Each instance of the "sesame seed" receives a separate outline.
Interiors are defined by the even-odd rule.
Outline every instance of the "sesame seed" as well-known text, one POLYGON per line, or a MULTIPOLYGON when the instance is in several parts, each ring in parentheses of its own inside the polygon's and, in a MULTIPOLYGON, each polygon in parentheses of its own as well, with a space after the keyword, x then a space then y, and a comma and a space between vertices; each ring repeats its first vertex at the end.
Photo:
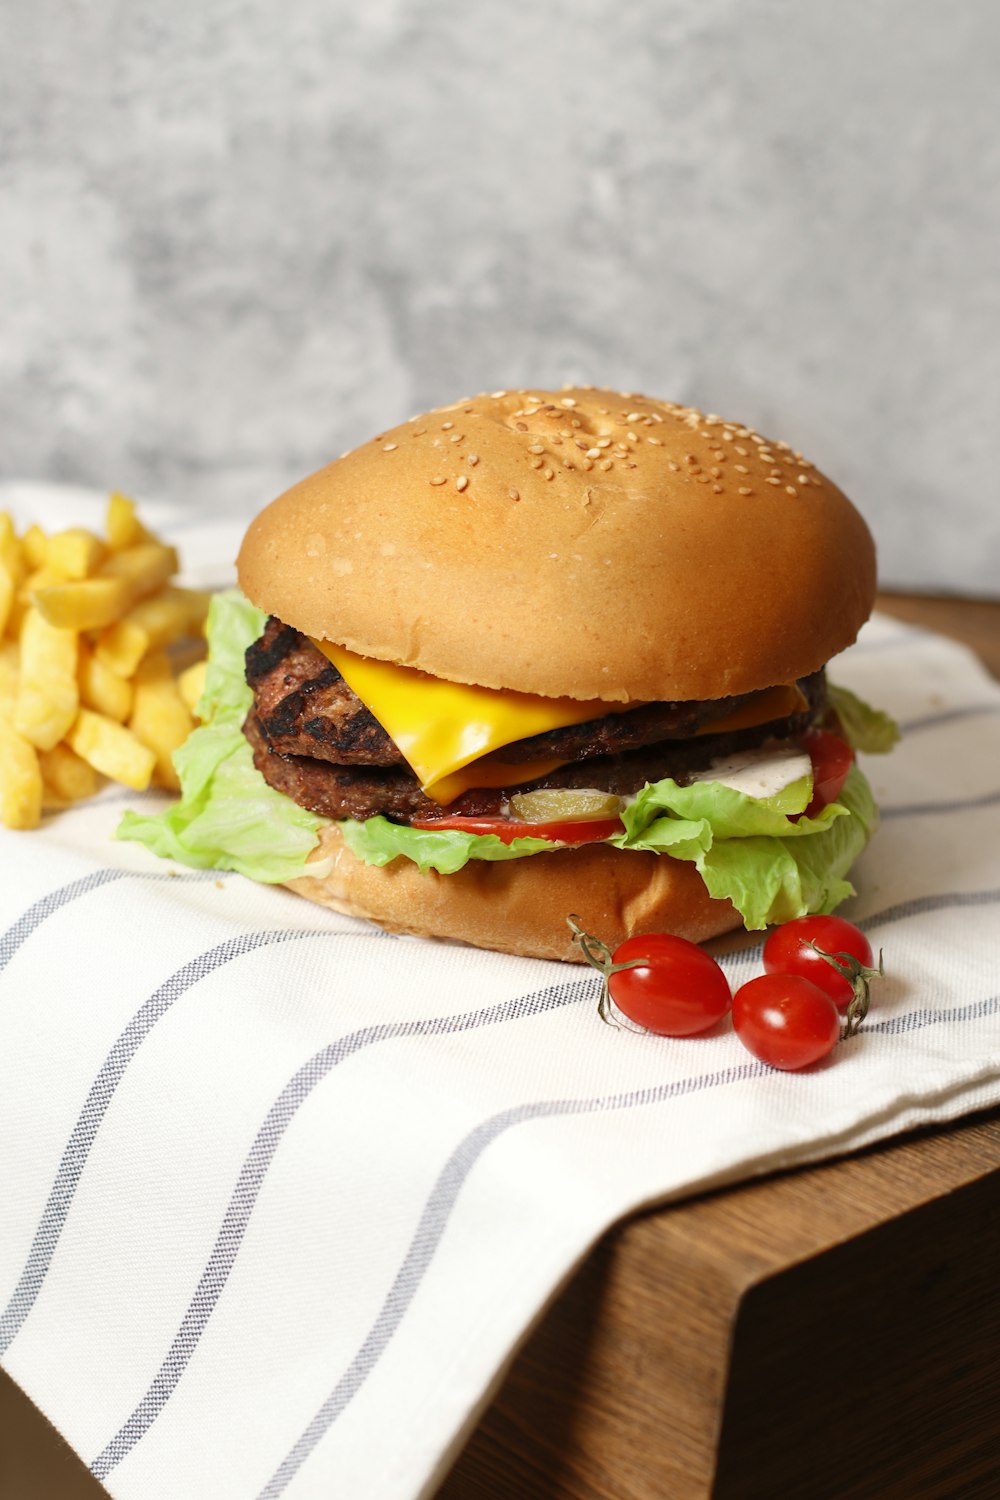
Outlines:
POLYGON ((601 450, 595 446, 586 450, 588 458, 599 458, 601 455, 601 450))
POLYGON ((717 483, 716 482, 713 486, 714 493, 719 494, 723 493, 723 486, 717 483))
POLYGON ((581 467, 585 470, 590 471, 593 467, 593 461, 586 457, 585 456, 581 462, 581 467))
POLYGON ((605 459, 599 464, 599 468, 604 471, 610 471, 613 467, 613 462, 609 459, 605 459))
POLYGON ((469 480, 467 476, 461 474, 456 480, 456 488, 463 493, 468 486, 469 480))
POLYGON ((696 455, 689 453, 685 455, 685 462, 692 465, 698 465, 698 460, 696 455))
POLYGON ((544 476, 547 481, 551 481, 554 477, 554 471, 550 468, 546 468, 544 471, 544 476))
POLYGON ((607 438, 602 438, 597 440, 596 445, 599 448, 603 449, 611 446, 611 439, 607 438))
POLYGON ((748 495, 752 494, 752 489, 748 486, 739 486, 738 493, 742 495, 748 495))
POLYGON ((418 437, 426 434, 427 429, 423 428, 418 429, 414 428, 412 435, 414 437, 418 437))
POLYGON ((524 432, 529 431, 526 423, 519 421, 515 423, 516 430, 524 432))
POLYGON ((563 437, 560 435, 553 435, 550 440, 553 445, 561 446, 563 442, 563 437))
POLYGON ((792 496, 797 496, 798 492, 794 485, 786 485, 785 488, 787 493, 792 496))
POLYGON ((734 468, 737 472, 745 474, 749 472, 747 466, 740 464, 735 464, 734 468))
POLYGON ((734 433, 726 428, 723 432, 723 440, 729 442, 734 442, 734 433))
POLYGON ((389 442, 383 445, 383 452, 391 452, 396 450, 398 444, 389 442))
POLYGON ((718 479, 721 475, 721 470, 716 466, 710 466, 709 472, 714 478, 718 479))
POLYGON ((766 480, 767 483, 772 486, 780 486, 780 479, 772 476, 769 476, 766 480))
POLYGON ((508 492, 510 498, 514 501, 518 501, 520 498, 519 491, 514 488, 510 488, 508 492))
POLYGON ((628 422, 636 422, 640 420, 640 413, 632 411, 626 414, 625 420, 628 422))
POLYGON ((671 460, 672 461, 668 461, 668 465, 671 471, 675 472, 675 473, 680 471, 680 465, 675 462, 671 460))
POLYGON ((722 461, 726 460, 726 455, 724 450, 714 450, 713 455, 717 460, 722 461))
POLYGON ((566 397, 561 400, 560 404, 565 408, 571 408, 575 407, 577 403, 575 399, 570 397, 566 397))
POLYGON ((477 466, 480 460, 478 454, 470 453, 467 458, 468 463, 472 466, 477 466))
POLYGON ((647 440, 648 443, 654 445, 662 445, 662 440, 656 437, 648 437, 647 440))
POLYGON ((528 451, 535 454, 540 454, 544 453, 544 446, 540 443, 534 443, 529 446, 528 451))
POLYGON ((433 486, 438 486, 446 484, 446 478, 442 476, 435 476, 430 479, 429 483, 433 486))
POLYGON ((507 390, 496 390, 491 393, 493 399, 501 399, 507 395, 507 390))
POLYGON ((750 440, 759 446, 763 447, 767 447, 767 440, 758 434, 754 433, 749 433, 750 440))
POLYGON ((748 450, 744 447, 736 443, 735 447, 735 451, 742 456, 748 456, 748 450))
POLYGON ((627 436, 630 441, 634 442, 638 441, 637 435, 634 431, 630 430, 627 432, 627 436))
POLYGON ((804 474, 798 474, 797 479, 798 483, 802 485, 807 485, 810 481, 808 476, 804 474))
POLYGON ((530 462, 531 467, 536 470, 542 468, 543 464, 543 458, 533 458, 530 462))
POLYGON ((464 440, 464 434, 455 433, 451 435, 450 440, 453 443, 458 443, 464 440))
POLYGON ((441 424, 441 429, 446 431, 452 429, 454 425, 454 423, 450 421, 446 421, 441 424))

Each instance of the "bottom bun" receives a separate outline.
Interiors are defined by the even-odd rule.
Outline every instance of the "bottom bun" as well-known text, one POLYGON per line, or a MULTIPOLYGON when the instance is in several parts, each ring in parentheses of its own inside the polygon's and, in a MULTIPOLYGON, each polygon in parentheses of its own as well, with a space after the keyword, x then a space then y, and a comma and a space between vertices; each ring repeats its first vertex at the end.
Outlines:
POLYGON ((642 932, 669 932, 699 943, 742 926, 742 918, 729 901, 711 897, 693 864, 646 852, 622 851, 606 844, 592 844, 501 862, 471 860, 455 874, 422 873, 411 860, 399 856, 383 868, 357 860, 344 843, 338 823, 323 827, 314 858, 332 857, 332 870, 324 878, 304 877, 287 883, 293 891, 339 912, 368 919, 392 931, 457 940, 476 946, 530 957, 583 962, 579 946, 572 941, 566 917, 575 912, 584 928, 614 948, 629 936, 642 932))

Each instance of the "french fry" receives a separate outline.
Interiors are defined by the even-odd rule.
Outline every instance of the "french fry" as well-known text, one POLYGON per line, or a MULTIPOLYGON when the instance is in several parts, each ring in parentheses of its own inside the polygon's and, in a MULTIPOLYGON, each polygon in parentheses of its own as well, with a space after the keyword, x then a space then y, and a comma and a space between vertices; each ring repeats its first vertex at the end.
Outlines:
POLYGON ((21 545, 15 531, 12 519, 8 513, 0 511, 0 636, 8 628, 17 593, 24 575, 25 567, 21 545))
POLYGON ((0 823, 11 829, 30 829, 38 826, 41 815, 43 788, 42 777, 36 752, 33 746, 13 729, 6 718, 0 714, 0 823))
POLYGON ((103 631, 96 645, 96 655, 108 667, 122 676, 132 676, 146 653, 200 631, 206 618, 210 596, 205 592, 168 586, 134 606, 123 618, 103 631))
POLYGON ((28 568, 34 570, 44 567, 47 560, 48 540, 42 528, 36 524, 32 524, 26 531, 21 540, 24 555, 28 568))
POLYGON ((70 528, 49 537, 46 561, 46 566, 66 581, 79 581, 95 573, 107 555, 107 549, 104 543, 92 532, 83 528, 70 528))
POLYGON ((119 552, 143 542, 147 542, 156 540, 138 518, 135 502, 121 493, 115 492, 110 495, 106 517, 106 529, 109 549, 113 552, 119 552))
POLYGON ((207 661, 201 660, 181 672, 177 680, 178 690, 192 715, 197 716, 197 705, 204 691, 207 672, 207 661))
POLYGON ((55 801, 62 804, 83 800, 95 794, 98 787, 98 778, 93 766, 83 760, 64 744, 58 744, 50 750, 38 752, 38 759, 45 791, 43 797, 45 801, 55 801))
POLYGON ((204 685, 204 661, 187 675, 183 694, 173 673, 204 648, 203 629, 209 595, 168 585, 178 566, 177 552, 154 537, 139 519, 134 502, 117 493, 109 498, 106 542, 87 529, 74 527, 49 535, 36 524, 19 537, 10 514, 0 512, 0 822, 19 828, 35 827, 46 807, 62 807, 93 795, 104 775, 141 792, 154 779, 177 788, 171 756, 193 727, 193 710, 204 685))
POLYGON ((83 705, 118 722, 125 723, 132 710, 133 690, 131 682, 108 667, 96 651, 92 652, 82 640, 79 647, 79 659, 78 678, 81 701, 83 705))
POLYGON ((110 625, 128 610, 135 601, 153 592, 178 570, 177 551, 155 542, 143 543, 112 555, 94 578, 34 589, 32 599, 50 624, 79 631, 99 629, 110 625))
POLYGON ((62 739, 76 717, 79 695, 76 677, 77 661, 77 639, 74 632, 53 626, 34 608, 28 608, 21 628, 19 681, 13 729, 38 749, 49 750, 62 739))
POLYGON ((0 719, 12 723, 18 691, 19 673, 19 653, 17 645, 12 641, 0 641, 0 719))
POLYGON ((157 781, 170 789, 179 790, 179 781, 172 760, 173 753, 184 741, 194 726, 192 715, 180 694, 171 672, 169 660, 163 652, 157 652, 147 658, 136 673, 133 710, 129 723, 131 730, 156 756, 157 781))
POLYGON ((137 791, 145 790, 149 786, 156 763, 156 755, 125 726, 83 707, 66 738, 71 749, 97 771, 137 791))

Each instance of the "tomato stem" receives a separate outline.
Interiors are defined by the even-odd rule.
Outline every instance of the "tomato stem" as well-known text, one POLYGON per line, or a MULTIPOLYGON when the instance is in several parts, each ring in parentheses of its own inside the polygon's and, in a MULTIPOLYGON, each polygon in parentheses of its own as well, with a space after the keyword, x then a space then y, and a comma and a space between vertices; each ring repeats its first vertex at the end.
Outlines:
POLYGON ((845 1024, 841 1038, 842 1042, 857 1034, 868 1014, 870 1006, 870 987, 872 979, 884 977, 883 950, 879 950, 878 967, 865 966, 853 955, 843 950, 831 953, 821 948, 814 940, 809 940, 809 946, 852 985, 854 993, 846 1012, 845 1024))
POLYGON ((580 918, 575 914, 569 914, 566 919, 573 935, 573 941, 578 942, 586 962, 600 974, 602 979, 601 993, 598 1004, 598 1014, 605 1023, 617 1027, 618 1023, 613 1020, 611 1013, 611 1000, 609 982, 612 975, 623 970, 645 966, 647 959, 635 959, 616 964, 610 949, 603 941, 586 932, 580 924, 580 918))

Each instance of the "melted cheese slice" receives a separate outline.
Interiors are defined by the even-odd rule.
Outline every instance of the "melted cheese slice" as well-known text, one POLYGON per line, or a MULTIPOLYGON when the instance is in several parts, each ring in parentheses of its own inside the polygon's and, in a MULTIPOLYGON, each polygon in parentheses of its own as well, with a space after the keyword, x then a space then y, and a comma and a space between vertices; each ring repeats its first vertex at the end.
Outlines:
POLYGON ((515 764, 485 759, 491 752, 521 739, 607 714, 610 706, 605 702, 543 697, 455 683, 434 677, 419 670, 360 656, 327 640, 313 640, 314 645, 331 661, 351 688, 389 734, 420 781, 423 792, 445 806, 470 787, 510 785, 534 779, 565 763, 559 758, 515 764))
POLYGON ((796 683, 772 687, 762 692, 724 717, 703 724, 696 730, 696 735, 725 733, 766 723, 798 713, 808 707, 808 701, 796 683))

